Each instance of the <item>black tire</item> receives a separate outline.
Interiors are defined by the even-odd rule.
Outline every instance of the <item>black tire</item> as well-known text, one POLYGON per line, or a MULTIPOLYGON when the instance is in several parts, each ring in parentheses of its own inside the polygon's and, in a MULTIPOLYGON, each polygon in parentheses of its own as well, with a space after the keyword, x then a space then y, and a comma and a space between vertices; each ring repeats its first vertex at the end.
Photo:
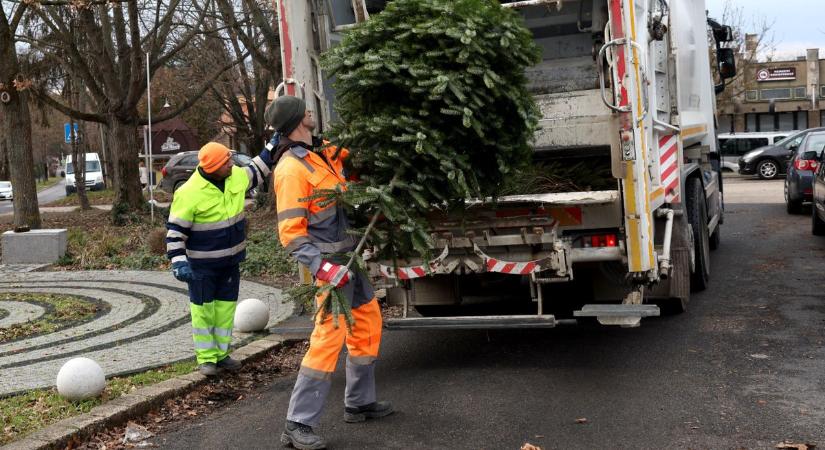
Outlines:
POLYGON ((825 236, 825 221, 824 221, 818 217, 816 203, 813 204, 812 211, 812 234, 816 236, 825 236))
POLYGON ((709 265, 710 239, 708 233, 707 206, 705 200, 705 196, 704 189, 700 180, 696 178, 691 178, 686 182, 687 200, 687 218, 693 234, 694 256, 694 270, 691 276, 691 291, 701 291, 707 288, 710 274, 709 265))
POLYGON ((770 159, 766 159, 761 161, 760 161, 756 168, 756 172, 759 178, 767 180, 776 179, 781 171, 781 166, 777 161, 770 159))
POLYGON ((786 202, 786 207, 787 213, 793 215, 797 215, 802 213, 802 201, 796 201, 788 199, 786 202))
POLYGON ((65 190, 66 195, 67 197, 74 193, 74 190, 67 187, 65 190))
POLYGON ((784 193, 786 208, 787 213, 793 215, 802 213, 802 200, 792 200, 790 196, 788 182, 786 181, 784 185, 784 193))
POLYGON ((182 180, 175 183, 173 189, 173 193, 177 191, 184 183, 185 185, 185 180, 182 180))
POLYGON ((709 238, 709 247, 712 252, 718 249, 721 241, 721 224, 717 224, 716 228, 709 238))

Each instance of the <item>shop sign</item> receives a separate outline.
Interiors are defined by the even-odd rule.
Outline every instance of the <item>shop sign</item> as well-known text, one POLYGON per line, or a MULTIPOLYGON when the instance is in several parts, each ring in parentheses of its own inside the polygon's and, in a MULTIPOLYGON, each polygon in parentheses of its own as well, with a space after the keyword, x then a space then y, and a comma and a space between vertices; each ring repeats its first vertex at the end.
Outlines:
POLYGON ((791 81, 796 80, 796 68, 792 67, 788 68, 769 68, 762 69, 757 72, 757 81, 761 82, 770 81, 791 81))

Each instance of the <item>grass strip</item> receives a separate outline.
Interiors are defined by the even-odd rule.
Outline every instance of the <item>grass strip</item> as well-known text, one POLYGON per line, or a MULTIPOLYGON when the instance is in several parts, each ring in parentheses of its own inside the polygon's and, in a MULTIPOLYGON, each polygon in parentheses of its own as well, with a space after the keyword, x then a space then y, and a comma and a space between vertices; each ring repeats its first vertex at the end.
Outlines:
POLYGON ((108 379, 106 387, 101 397, 78 402, 71 402, 60 396, 55 388, 34 390, 18 395, 0 399, 0 422, 4 426, 0 435, 0 445, 6 444, 63 419, 88 412, 94 407, 133 391, 140 387, 155 384, 177 376, 194 371, 197 365, 194 361, 184 361, 127 376, 108 379))
POLYGON ((17 302, 30 303, 46 307, 46 314, 28 321, 11 325, 5 328, 0 328, 0 343, 6 342, 36 335, 50 333, 67 326, 89 320, 102 311, 103 306, 73 296, 54 294, 32 293, 1 293, 0 298, 0 305, 4 302, 17 302))

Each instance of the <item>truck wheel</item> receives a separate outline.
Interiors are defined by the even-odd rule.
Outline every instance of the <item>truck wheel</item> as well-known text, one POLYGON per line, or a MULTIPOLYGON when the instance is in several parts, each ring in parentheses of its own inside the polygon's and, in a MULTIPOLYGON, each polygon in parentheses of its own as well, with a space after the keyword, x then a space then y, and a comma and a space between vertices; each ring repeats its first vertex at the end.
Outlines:
POLYGON ((710 235, 709 242, 709 247, 711 251, 717 250, 720 244, 721 238, 720 234, 721 227, 718 223, 717 226, 713 233, 710 235))
POLYGON ((673 248, 671 255, 671 260, 672 264, 671 275, 667 281, 668 285, 668 292, 671 297, 656 302, 660 308, 662 315, 673 315, 683 313, 687 311, 689 299, 691 282, 690 265, 690 254, 688 248, 673 248))
POLYGON ((707 208, 705 200, 704 189, 700 180, 696 178, 692 178, 688 180, 686 188, 687 194, 687 218, 692 231, 694 244, 694 270, 691 276, 691 291, 701 291, 707 288, 709 277, 709 255, 710 245, 707 224, 707 208))
POLYGON ((812 234, 816 236, 821 236, 825 235, 825 221, 821 220, 817 213, 816 202, 812 209, 812 234))
POLYGON ((779 166, 775 161, 770 159, 767 159, 760 162, 757 167, 756 171, 760 179, 775 179, 778 175, 780 171, 779 166))

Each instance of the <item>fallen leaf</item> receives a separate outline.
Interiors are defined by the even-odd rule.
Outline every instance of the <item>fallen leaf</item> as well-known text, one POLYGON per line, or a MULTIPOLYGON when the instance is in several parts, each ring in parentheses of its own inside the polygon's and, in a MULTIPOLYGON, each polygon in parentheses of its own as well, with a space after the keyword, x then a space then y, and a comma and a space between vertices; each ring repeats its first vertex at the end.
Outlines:
POLYGON ((524 443, 526 444, 523 444, 520 450, 542 450, 541 448, 529 443, 524 443))
POLYGON ((767 401, 763 400, 759 400, 756 402, 760 405, 766 405, 767 403, 767 401))
POLYGON ((586 418, 579 418, 574 421, 578 424, 586 424, 588 423, 588 419, 586 418))
POLYGON ((795 450, 811 450, 817 447, 813 444, 793 443, 795 442, 786 440, 776 445, 776 449, 795 450))

